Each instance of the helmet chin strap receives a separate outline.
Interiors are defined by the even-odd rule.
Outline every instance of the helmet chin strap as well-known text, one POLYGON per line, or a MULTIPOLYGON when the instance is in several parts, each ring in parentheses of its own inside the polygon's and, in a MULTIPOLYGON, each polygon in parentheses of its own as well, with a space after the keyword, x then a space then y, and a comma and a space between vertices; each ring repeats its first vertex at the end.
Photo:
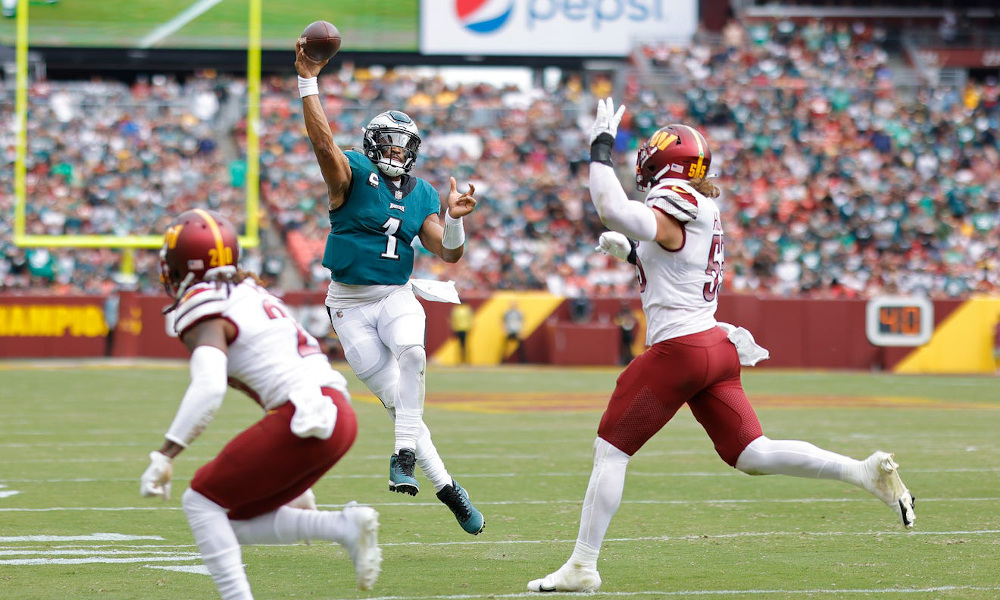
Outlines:
POLYGON ((177 306, 186 289, 190 286, 194 279, 194 273, 189 272, 184 278, 178 286, 173 302, 162 310, 162 314, 166 314, 174 310, 177 306))

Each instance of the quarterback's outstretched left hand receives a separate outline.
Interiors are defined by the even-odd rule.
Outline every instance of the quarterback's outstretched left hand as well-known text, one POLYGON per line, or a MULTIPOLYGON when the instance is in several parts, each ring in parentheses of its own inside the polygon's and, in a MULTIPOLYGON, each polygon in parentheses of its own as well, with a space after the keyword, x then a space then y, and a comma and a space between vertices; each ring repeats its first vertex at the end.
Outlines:
POLYGON ((140 492, 143 497, 161 496, 165 500, 169 499, 171 486, 170 481, 172 477, 172 459, 158 451, 154 451, 149 454, 150 460, 150 464, 141 477, 140 492))
POLYGON ((591 130, 590 141, 591 145, 601 133, 609 133, 612 137, 616 136, 618 127, 626 109, 625 105, 621 105, 616 112, 614 106, 613 99, 609 97, 605 100, 598 100, 597 112, 596 117, 591 130))
POLYGON ((450 191, 447 200, 449 206, 448 211, 450 216, 455 219, 463 217, 473 212, 478 201, 474 198, 475 189, 474 185, 470 182, 468 191, 464 193, 460 193, 457 189, 457 184, 455 178, 451 176, 450 181, 450 191))

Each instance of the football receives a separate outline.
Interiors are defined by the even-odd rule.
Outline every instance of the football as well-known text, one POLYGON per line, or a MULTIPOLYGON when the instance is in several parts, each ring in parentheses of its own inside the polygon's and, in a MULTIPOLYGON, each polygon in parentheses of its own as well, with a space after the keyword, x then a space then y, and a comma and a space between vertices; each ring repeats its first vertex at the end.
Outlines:
POLYGON ((340 49, 342 40, 339 31, 333 24, 322 20, 311 23, 304 30, 301 37, 305 38, 304 50, 309 59, 320 62, 331 59, 340 49))

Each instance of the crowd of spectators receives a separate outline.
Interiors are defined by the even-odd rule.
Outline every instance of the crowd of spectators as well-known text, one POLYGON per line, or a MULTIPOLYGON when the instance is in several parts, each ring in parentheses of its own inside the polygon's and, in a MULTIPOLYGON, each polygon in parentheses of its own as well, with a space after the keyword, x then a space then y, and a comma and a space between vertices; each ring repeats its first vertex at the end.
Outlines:
MULTIPOLYGON (((479 208, 468 220, 469 251, 456 266, 420 257, 413 276, 455 280, 460 290, 541 289, 568 296, 631 295, 632 269, 592 250, 602 227, 588 199, 587 134, 596 98, 612 94, 629 108, 618 134, 616 161, 623 181, 631 181, 636 147, 660 125, 680 121, 703 128, 712 145, 726 232, 726 285, 730 291, 816 297, 864 297, 882 293, 908 293, 954 298, 975 291, 996 292, 1000 282, 1000 88, 995 81, 973 82, 965 89, 897 86, 883 32, 863 25, 771 22, 727 26, 720 37, 698 37, 686 46, 648 44, 640 51, 647 70, 635 69, 623 89, 612 89, 611 79, 569 75, 555 88, 524 89, 486 84, 460 84, 375 69, 329 68, 319 82, 336 140, 344 147, 361 145, 361 127, 378 111, 396 107, 410 113, 424 136, 415 172, 445 193, 449 176, 476 184, 479 208), (671 89, 657 84, 657 74, 667 74, 671 89)), ((193 205, 210 206, 243 225, 246 128, 243 83, 207 72, 182 82, 161 76, 127 85, 110 82, 44 82, 33 84, 28 128, 28 233, 159 234, 167 216, 193 205)), ((260 132, 262 225, 278 234, 302 287, 322 290, 329 275, 319 262, 328 225, 324 185, 304 131, 294 78, 274 75, 262 81, 260 132)), ((3 127, 0 193, 0 290, 51 289, 100 293, 114 286, 120 253, 106 250, 17 249, 11 243, 13 127, 3 127)), ((136 256, 139 289, 156 288, 156 253, 142 250, 136 256)), ((249 266, 259 270, 271 263, 260 258, 280 249, 252 251, 249 266)), ((12 123, 12 103, 3 102, 0 118, 12 123)))

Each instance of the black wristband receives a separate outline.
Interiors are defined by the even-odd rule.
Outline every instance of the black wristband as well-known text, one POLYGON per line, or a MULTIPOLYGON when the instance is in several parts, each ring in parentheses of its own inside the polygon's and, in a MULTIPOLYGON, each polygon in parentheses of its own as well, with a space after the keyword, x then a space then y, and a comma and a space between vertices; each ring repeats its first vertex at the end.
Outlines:
POLYGON ((611 154, 615 138, 609 133, 605 132, 598 135, 596 139, 592 142, 590 149, 590 158, 591 162, 598 162, 609 166, 613 166, 611 154))
POLYGON ((631 249, 629 254, 627 257, 627 262, 634 265, 637 264, 637 247, 638 243, 632 239, 628 239, 631 249))

